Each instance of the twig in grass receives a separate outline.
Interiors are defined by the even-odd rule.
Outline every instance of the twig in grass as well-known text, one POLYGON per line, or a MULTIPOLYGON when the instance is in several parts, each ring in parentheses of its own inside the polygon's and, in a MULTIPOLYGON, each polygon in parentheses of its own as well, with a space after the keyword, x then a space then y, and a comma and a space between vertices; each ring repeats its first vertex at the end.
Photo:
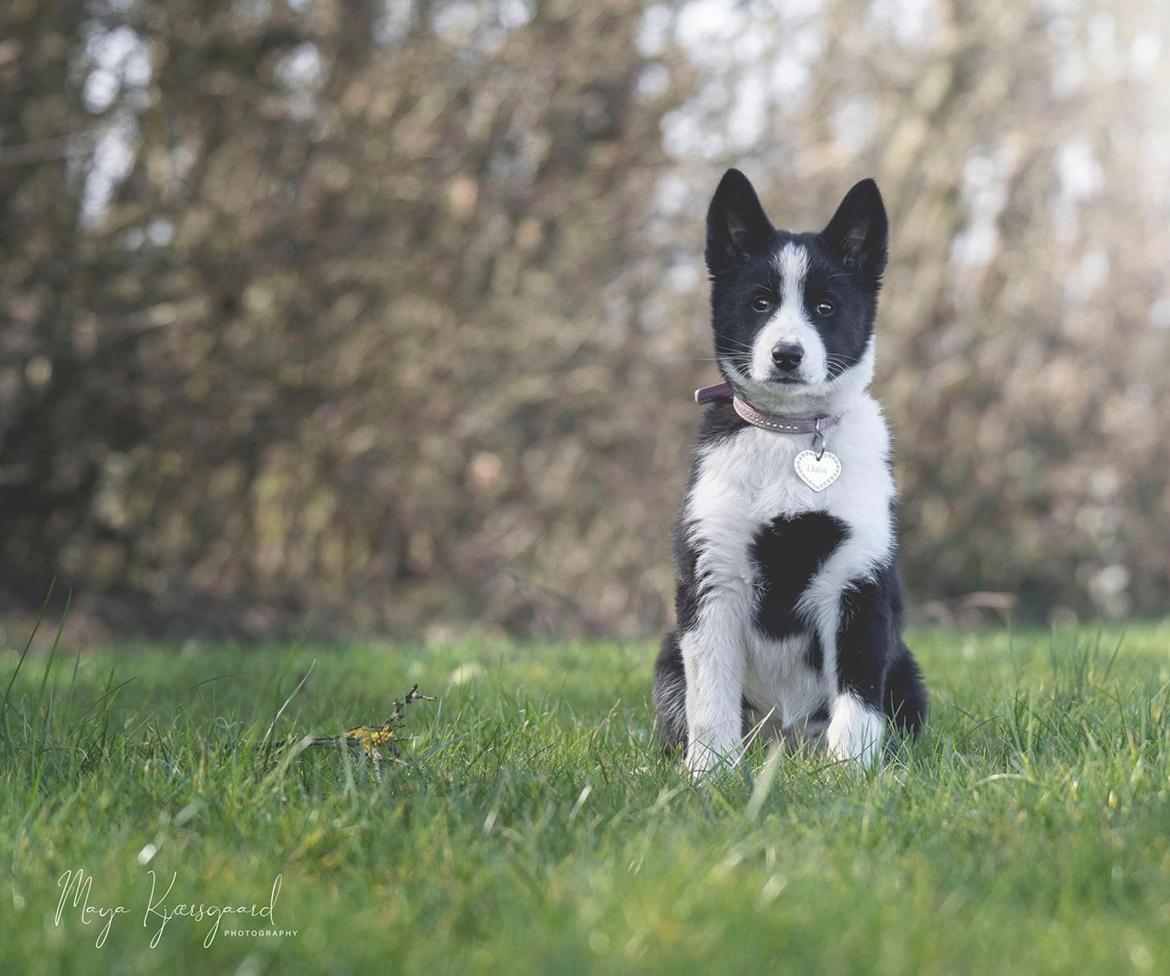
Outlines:
MULTIPOLYGON (((358 749, 369 757, 373 765, 375 779, 380 781, 381 762, 385 758, 380 749, 387 749, 393 758, 398 759, 400 752, 397 743, 396 729, 404 722, 407 707, 417 701, 434 701, 436 697, 420 693, 416 682, 402 699, 394 699, 391 713, 379 727, 363 724, 352 727, 340 735, 312 737, 306 744, 304 748, 327 746, 358 749)), ((269 750, 281 747, 287 740, 271 744, 269 750)))

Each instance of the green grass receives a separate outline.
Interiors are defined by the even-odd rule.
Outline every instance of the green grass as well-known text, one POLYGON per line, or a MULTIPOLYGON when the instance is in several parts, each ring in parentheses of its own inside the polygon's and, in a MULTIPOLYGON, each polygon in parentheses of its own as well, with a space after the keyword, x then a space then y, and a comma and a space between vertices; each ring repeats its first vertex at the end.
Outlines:
MULTIPOLYGON (((377 643, 295 648, 153 647, 27 655, 6 699, 0 740, 0 972, 444 973, 603 972, 1093 973, 1170 972, 1170 626, 1143 625, 1127 632, 1034 634, 921 632, 913 636, 935 697, 931 730, 896 761, 868 776, 804 755, 771 764, 761 746, 746 767, 697 788, 654 747, 648 689, 653 647, 609 644, 511 645, 472 638, 442 646, 377 643), (219 937, 202 947, 212 922, 173 918, 154 949, 143 921, 152 868, 163 882, 178 874, 169 903, 265 904, 275 875, 283 877, 274 923, 296 937, 219 937), (403 758, 375 782, 367 765, 331 748, 297 752, 300 737, 379 717, 414 681, 441 700, 410 706, 403 758), (85 926, 71 904, 55 926, 59 875, 79 867, 93 876, 91 904, 124 905, 101 949, 94 946, 102 922, 85 926)), ((2 693, 20 657, 13 652, 0 671, 2 693)))

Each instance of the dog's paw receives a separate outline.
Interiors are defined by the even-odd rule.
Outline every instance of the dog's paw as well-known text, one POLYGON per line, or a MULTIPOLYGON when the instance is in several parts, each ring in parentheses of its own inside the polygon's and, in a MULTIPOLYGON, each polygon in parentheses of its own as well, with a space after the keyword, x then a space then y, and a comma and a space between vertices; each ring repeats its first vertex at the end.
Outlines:
POLYGON ((684 762, 684 767, 690 775, 693 781, 697 782, 701 780, 718 765, 719 759, 712 751, 704 747, 691 746, 688 750, 684 762))
POLYGON ((684 766, 690 774, 693 781, 698 782, 713 773, 735 763, 735 750, 723 752, 704 745, 693 743, 688 749, 684 762, 684 766))
POLYGON ((865 705, 852 695, 842 694, 836 699, 831 710, 831 718, 825 736, 828 753, 835 759, 855 761, 868 768, 875 765, 880 757, 885 722, 881 713, 865 705))

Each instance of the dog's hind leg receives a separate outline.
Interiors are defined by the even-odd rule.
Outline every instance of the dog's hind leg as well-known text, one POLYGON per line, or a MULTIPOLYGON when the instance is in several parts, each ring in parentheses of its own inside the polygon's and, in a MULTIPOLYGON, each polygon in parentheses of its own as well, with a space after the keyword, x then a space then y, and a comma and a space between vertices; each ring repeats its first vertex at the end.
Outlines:
POLYGON ((671 752, 680 747, 685 748, 687 740, 686 693, 686 676, 677 634, 672 631, 665 637, 655 665, 652 699, 655 708, 664 751, 671 752))
POLYGON ((897 646, 887 667, 883 701, 885 714, 904 736, 915 737, 925 723, 928 707, 928 698, 919 667, 911 652, 904 642, 898 641, 897 646))

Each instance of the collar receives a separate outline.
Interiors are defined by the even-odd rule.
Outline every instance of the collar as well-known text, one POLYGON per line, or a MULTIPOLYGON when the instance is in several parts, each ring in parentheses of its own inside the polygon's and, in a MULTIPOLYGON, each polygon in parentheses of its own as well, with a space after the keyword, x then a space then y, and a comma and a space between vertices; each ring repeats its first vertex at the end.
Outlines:
POLYGON ((775 432, 796 434, 821 432, 837 423, 840 416, 822 415, 811 417, 790 417, 761 412, 735 394, 728 382, 703 387, 695 391, 694 398, 696 403, 701 405, 715 401, 730 399, 734 410, 739 417, 750 425, 775 432))

